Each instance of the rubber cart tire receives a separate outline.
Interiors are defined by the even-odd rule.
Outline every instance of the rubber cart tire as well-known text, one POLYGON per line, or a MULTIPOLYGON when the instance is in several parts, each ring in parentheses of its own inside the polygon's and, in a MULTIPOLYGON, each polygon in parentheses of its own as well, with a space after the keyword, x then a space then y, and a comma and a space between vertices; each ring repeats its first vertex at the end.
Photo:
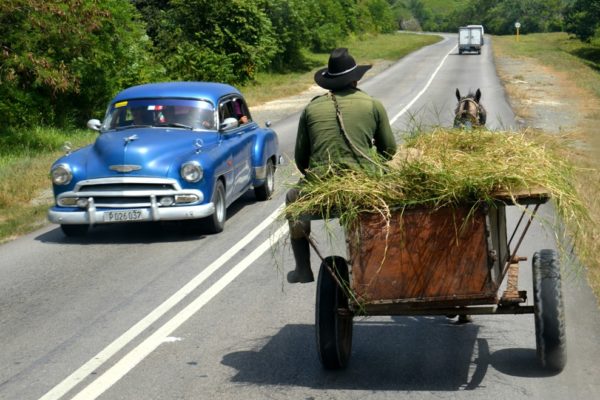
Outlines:
POLYGON ((348 268, 345 258, 334 256, 325 259, 321 265, 318 276, 316 300, 316 312, 315 319, 317 348, 322 365, 327 369, 341 369, 347 366, 351 354, 353 322, 352 314, 348 308, 348 299, 344 289, 340 288, 328 270, 327 265, 333 270, 340 281, 348 286, 348 268))
POLYGON ((553 250, 545 249, 534 254, 532 262, 533 268, 534 310, 537 354, 543 368, 549 371, 558 372, 562 371, 566 364, 566 337, 564 305, 562 296, 560 266, 557 253, 553 250))

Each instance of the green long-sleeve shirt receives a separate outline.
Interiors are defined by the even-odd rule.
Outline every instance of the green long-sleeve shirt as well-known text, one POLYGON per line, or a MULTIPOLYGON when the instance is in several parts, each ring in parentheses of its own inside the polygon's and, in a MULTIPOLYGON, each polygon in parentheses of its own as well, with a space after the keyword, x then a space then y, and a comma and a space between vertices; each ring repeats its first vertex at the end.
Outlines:
MULTIPOLYGON (((335 107, 331 97, 326 94, 315 98, 308 104, 301 115, 298 128, 295 150, 295 161, 297 166, 304 175, 309 168, 313 174, 332 165, 343 168, 369 165, 370 161, 352 151, 343 136, 336 118, 335 107), (358 155, 360 162, 355 159, 358 155)), ((353 144, 363 153, 371 157, 375 151, 386 158, 390 158, 396 152, 396 143, 391 129, 386 111, 381 103, 358 89, 347 89, 334 92, 341 112, 345 130, 353 144)))

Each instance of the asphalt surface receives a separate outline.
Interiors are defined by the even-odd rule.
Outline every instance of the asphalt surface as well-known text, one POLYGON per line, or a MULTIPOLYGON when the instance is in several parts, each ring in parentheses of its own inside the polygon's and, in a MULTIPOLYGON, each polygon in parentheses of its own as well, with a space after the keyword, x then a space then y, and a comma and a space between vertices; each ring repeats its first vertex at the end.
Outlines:
MULTIPOLYGON (((269 202, 255 202, 251 193, 230 207, 224 233, 193 237, 181 233, 177 225, 127 225, 99 226, 82 239, 65 238, 57 226, 50 226, 0 246, 0 400, 57 399, 387 399, 405 397, 413 399, 452 398, 481 399, 584 399, 599 398, 600 319, 593 295, 579 272, 570 272, 563 279, 567 327, 568 363, 561 374, 549 374, 538 366, 535 354, 534 322, 532 315, 476 316, 472 324, 458 324, 444 317, 379 317, 355 319, 352 358, 344 371, 325 371, 317 358, 314 325, 315 284, 287 285, 284 276, 293 265, 282 219, 272 219, 285 196, 284 183, 295 180, 290 165, 278 169, 278 191, 269 202)), ((463 92, 480 88, 488 115, 488 128, 501 129, 517 126, 492 62, 493 41, 487 40, 481 55, 457 55, 456 36, 448 35, 449 39, 415 52, 378 75, 360 83, 360 88, 383 101, 398 136, 418 126, 451 125, 457 87, 463 92)), ((529 231, 519 253, 531 259, 533 252, 554 246, 553 235, 536 222, 529 231)), ((279 134, 281 148, 288 156, 292 153, 298 114, 293 114, 272 124, 279 134)), ((323 254, 343 254, 342 239, 330 241, 321 235, 319 241, 323 254)), ((530 260, 521 269, 520 286, 531 294, 530 260)), ((513 225, 518 212, 511 211, 508 225, 513 225)), ((320 260, 313 253, 313 267, 315 273, 320 260)), ((542 212, 552 218, 548 206, 542 212)))

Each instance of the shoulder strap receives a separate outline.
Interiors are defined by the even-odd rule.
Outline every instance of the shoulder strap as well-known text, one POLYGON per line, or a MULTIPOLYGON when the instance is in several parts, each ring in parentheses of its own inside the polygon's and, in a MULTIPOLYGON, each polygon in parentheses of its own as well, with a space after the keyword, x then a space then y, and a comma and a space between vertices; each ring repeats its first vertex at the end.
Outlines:
POLYGON ((333 92, 329 92, 328 94, 332 99, 335 108, 336 114, 336 118, 342 135, 353 154, 360 166, 360 157, 358 157, 357 153, 359 154, 367 160, 375 164, 378 164, 374 161, 357 147, 353 144, 345 129, 343 121, 342 114, 337 101, 336 97, 333 92))

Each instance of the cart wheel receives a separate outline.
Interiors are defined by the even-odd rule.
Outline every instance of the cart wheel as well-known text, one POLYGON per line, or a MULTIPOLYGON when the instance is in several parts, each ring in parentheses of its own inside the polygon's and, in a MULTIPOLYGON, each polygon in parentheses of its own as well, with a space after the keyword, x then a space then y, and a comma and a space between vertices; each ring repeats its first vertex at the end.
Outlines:
POLYGON ((557 252, 546 249, 535 253, 533 257, 534 305, 534 310, 537 353, 543 367, 548 370, 558 372, 562 371, 566 363, 566 345, 564 308, 561 285, 560 267, 557 252))
POLYGON ((328 265, 334 272, 342 283, 348 284, 348 268, 345 258, 334 256, 325 259, 321 265, 318 277, 316 300, 316 313, 315 317, 317 348, 322 365, 327 369, 340 369, 346 367, 351 354, 353 321, 348 305, 348 299, 343 289, 339 287, 327 268, 328 265), (344 311, 342 315, 339 310, 344 311))

